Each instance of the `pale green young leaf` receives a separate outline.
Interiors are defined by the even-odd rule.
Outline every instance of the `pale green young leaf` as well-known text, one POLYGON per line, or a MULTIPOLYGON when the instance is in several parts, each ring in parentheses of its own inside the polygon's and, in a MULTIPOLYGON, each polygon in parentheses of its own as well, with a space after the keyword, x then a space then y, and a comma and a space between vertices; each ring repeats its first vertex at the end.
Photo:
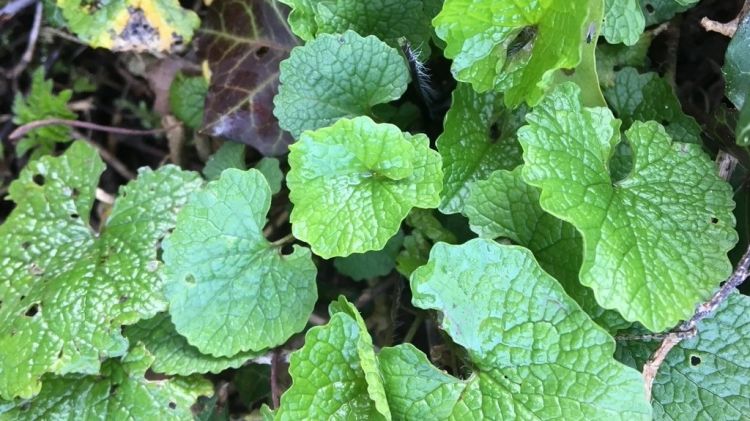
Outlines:
POLYGON ((210 382, 198 376, 184 377, 176 377, 160 380, 149 380, 145 377, 146 371, 154 358, 140 345, 134 348, 121 360, 109 359, 102 364, 101 374, 94 376, 69 375, 45 377, 44 385, 37 397, 30 401, 19 401, 14 409, 5 414, 0 414, 0 419, 14 420, 63 419, 90 419, 133 420, 143 419, 182 420, 192 419, 191 407, 201 395, 205 396, 213 393, 213 388, 210 382))
POLYGON ((18 179, 11 184, 9 194, 17 206, 0 228, 0 242, 4 245, 0 254, 0 273, 4 274, 0 283, 0 373, 0 397, 32 397, 41 387, 40 378, 46 373, 98 373, 102 359, 125 354, 128 343, 121 333, 121 327, 152 316, 166 307, 157 273, 159 266, 157 255, 158 241, 174 226, 175 214, 187 200, 187 196, 202 184, 197 174, 166 165, 157 171, 141 170, 138 178, 124 187, 100 233, 95 233, 88 224, 96 187, 104 166, 94 149, 83 142, 75 142, 60 158, 44 157, 27 165, 18 179))
POLYGON ((612 44, 622 43, 628 46, 635 45, 638 41, 645 28, 645 19, 643 13, 637 0, 605 0, 605 14, 602 29, 602 33, 607 41, 612 44))
MULTIPOLYGON (((75 119, 77 115, 66 107, 71 98, 73 92, 65 89, 58 94, 53 94, 53 81, 44 79, 44 69, 40 67, 33 73, 30 91, 26 97, 17 94, 13 103, 13 122, 20 126, 34 121, 52 118, 67 119, 75 119)), ((28 132, 16 145, 16 152, 20 157, 32 149, 31 159, 35 159, 53 152, 56 143, 71 142, 70 127, 62 125, 53 125, 35 129, 28 132)))
POLYGON ((10 198, 17 206, 0 228, 0 241, 4 245, 0 254, 0 302, 0 367, 0 396, 7 398, 17 396, 28 398, 39 392, 41 376, 46 373, 97 373, 103 358, 123 355, 127 349, 127 342, 120 332, 120 327, 154 315, 166 305, 160 291, 161 285, 156 274, 158 268, 157 251, 158 241, 174 226, 175 214, 201 182, 197 174, 166 166, 157 171, 141 170, 138 178, 124 187, 100 233, 95 233, 88 224, 95 190, 104 167, 95 150, 83 142, 76 142, 59 158, 45 157, 28 164, 17 180, 9 187, 10 198))
POLYGON ((363 253, 356 253, 346 257, 336 258, 334 261, 335 268, 341 273, 357 281, 388 275, 394 268, 396 264, 396 259, 403 243, 404 235, 400 230, 398 233, 389 239, 383 249, 370 251, 363 253))
POLYGON ((327 419, 391 420, 391 416, 383 385, 383 381, 370 337, 364 324, 356 309, 342 298, 337 302, 332 303, 330 307, 331 318, 327 325, 310 328, 305 337, 305 346, 291 355, 289 372, 294 382, 281 398, 281 405, 276 415, 276 420, 327 419))
POLYGON ((177 73, 169 89, 169 103, 172 114, 194 131, 202 125, 205 99, 208 89, 208 83, 203 76, 186 76, 181 73, 177 73))
POLYGON ((540 268, 529 251, 520 247, 503 245, 485 239, 475 239, 457 247, 439 242, 432 250, 429 263, 413 273, 411 279, 413 302, 417 307, 437 310, 441 315, 441 328, 459 345, 464 347, 475 371, 465 382, 440 373, 421 352, 408 345, 382 350, 380 362, 388 398, 394 418, 419 420, 430 419, 557 419, 625 420, 650 419, 651 409, 645 397, 641 375, 613 359, 614 341, 606 332, 591 321, 575 302, 565 294, 561 286, 540 268))
POLYGON ((424 0, 403 0, 399 1, 385 0, 281 0, 293 9, 289 18, 290 25, 295 34, 304 40, 309 41, 322 34, 336 34, 351 30, 363 35, 373 35, 394 47, 399 47, 399 38, 404 38, 415 47, 429 50, 429 41, 432 34, 431 19, 434 15, 424 0))
POLYGON ((453 93, 453 102, 445 118, 444 130, 437 140, 437 147, 443 159, 444 185, 440 210, 444 213, 458 213, 462 211, 471 184, 477 180, 485 179, 494 171, 500 169, 511 169, 522 163, 521 150, 514 133, 524 124, 525 106, 514 112, 503 106, 502 95, 491 92, 481 94, 475 92, 469 84, 459 83, 453 93))
POLYGON ((602 309, 596 302, 592 290, 579 282, 578 275, 582 261, 583 246, 581 236, 572 225, 557 218, 544 211, 539 204, 539 190, 523 182, 521 166, 511 172, 503 170, 494 172, 489 179, 476 182, 472 187, 466 203, 465 214, 469 220, 471 229, 481 237, 491 239, 506 238, 530 250, 543 269, 559 281, 565 290, 593 320, 610 332, 614 332, 629 325, 616 312, 602 309))
POLYGON ((574 225, 582 234, 584 241, 583 264, 580 273, 580 283, 593 289, 600 305, 607 309, 616 309, 626 320, 642 322, 651 331, 665 330, 691 315, 697 302, 707 297, 732 270, 726 254, 737 241, 731 187, 717 175, 717 169, 698 145, 672 142, 662 126, 655 123, 635 122, 625 134, 634 156, 633 171, 625 178, 614 183, 610 176, 609 160, 619 139, 619 122, 605 108, 583 108, 578 98, 579 92, 577 86, 568 84, 553 91, 527 118, 529 125, 520 129, 518 135, 524 150, 524 180, 542 190, 540 201, 544 210, 574 225))
MULTIPOLYGON (((529 0, 518 1, 508 0, 446 0, 441 11, 433 21, 437 35, 448 44, 443 54, 453 60, 452 72, 457 80, 471 83, 475 90, 482 92, 494 89, 505 93, 504 98, 506 104, 514 107, 523 102, 534 105, 541 99, 546 88, 550 86, 555 70, 576 68, 581 59, 581 50, 586 41, 586 35, 589 28, 589 12, 589 1, 552 0, 541 2, 529 0)), ((604 0, 590 0, 590 2, 601 2, 604 0)))
MULTIPOLYGON (((746 351, 750 345, 750 298, 735 292, 709 317, 700 322, 697 327, 698 334, 693 338, 684 340, 672 350, 661 365, 653 384, 652 401, 655 420, 680 420, 743 419, 750 411, 750 354, 746 351)), ((659 342, 632 341, 620 341, 617 355, 619 359, 632 365, 639 370, 659 345, 659 342)))
POLYGON ((177 46, 186 45, 192 37, 194 31, 201 23, 196 13, 182 8, 177 0, 114 0, 100 3, 94 8, 84 0, 54 0, 67 25, 79 38, 93 47, 101 47, 116 51, 155 52, 170 51, 177 46))
POLYGON ((245 170, 246 166, 245 157, 246 159, 246 146, 242 144, 233 142, 227 141, 212 155, 208 159, 202 172, 207 180, 212 181, 219 179, 223 171, 230 168, 245 170))
POLYGON ((652 120, 660 122, 672 139, 687 143, 701 143, 701 128, 694 118, 687 115, 683 112, 679 101, 668 82, 652 72, 641 74, 631 66, 616 72, 614 85, 610 89, 605 89, 604 94, 615 115, 622 120, 624 128, 629 128, 636 121, 647 121, 652 120))
POLYGON ((177 331, 201 352, 220 357, 229 357, 245 351, 258 351, 281 344, 293 334, 304 328, 317 298, 315 281, 316 271, 308 249, 295 245, 293 254, 283 255, 278 247, 268 242, 262 232, 271 200, 271 192, 265 179, 259 171, 253 169, 246 171, 228 169, 223 172, 220 179, 210 183, 202 190, 193 195, 183 210, 179 213, 175 230, 163 243, 165 268, 165 293, 169 302, 169 312, 177 331))
POLYGON ((195 347, 189 344, 187 339, 178 334, 167 313, 160 313, 154 317, 125 328, 125 335, 131 343, 142 343, 148 351, 154 357, 150 369, 156 373, 163 373, 169 375, 180 375, 184 376, 199 373, 217 373, 227 368, 237 368, 250 359, 260 356, 266 350, 259 352, 247 351, 228 357, 216 357, 202 353, 195 347))
POLYGON ((401 132, 397 127, 389 124, 377 124, 366 116, 353 119, 341 119, 330 127, 303 133, 299 141, 290 147, 289 163, 291 168, 287 176, 287 184, 290 190, 290 199, 294 206, 290 218, 295 237, 310 244, 316 254, 325 258, 382 249, 386 243, 398 230, 401 222, 412 208, 433 208, 438 206, 442 180, 441 160, 439 154, 429 148, 429 140, 424 134, 412 135, 401 132))
POLYGON ((279 120, 281 127, 288 131, 297 139, 304 130, 313 130, 329 126, 341 118, 372 114, 373 106, 398 99, 405 92, 409 79, 409 72, 404 59, 397 51, 373 36, 363 37, 351 30, 339 35, 324 34, 302 46, 293 49, 289 58, 281 63, 279 94, 274 99, 274 114, 279 120))

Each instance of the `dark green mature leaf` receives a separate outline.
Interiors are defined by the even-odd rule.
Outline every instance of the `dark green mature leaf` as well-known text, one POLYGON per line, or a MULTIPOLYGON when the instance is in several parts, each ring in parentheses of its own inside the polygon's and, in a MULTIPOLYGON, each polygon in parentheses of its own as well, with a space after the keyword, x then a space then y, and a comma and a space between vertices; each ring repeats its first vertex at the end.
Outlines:
POLYGON ((750 146, 750 101, 744 105, 739 115, 739 117, 735 131, 735 135, 737 144, 743 146, 750 146))
POLYGON ((0 273, 5 274, 0 281, 0 397, 30 397, 40 390, 40 377, 46 373, 97 373, 104 358, 124 355, 128 345, 121 333, 121 327, 152 316, 166 307, 158 275, 157 244, 174 225, 175 215, 186 201, 189 194, 200 186, 201 181, 197 174, 166 166, 157 171, 141 170, 138 178, 122 188, 108 219, 98 235, 88 225, 95 189, 104 166, 93 148, 82 142, 76 142, 59 158, 45 157, 28 164, 18 179, 11 184, 9 194, 17 206, 0 228, 0 273))
POLYGON ((178 72, 169 89, 169 101, 172 114, 192 129, 198 129, 202 123, 204 112, 204 103, 208 88, 208 84, 203 76, 195 76, 189 77, 178 72))
POLYGON ((280 128, 272 112, 274 98, 278 89, 279 64, 298 42, 287 26, 286 19, 288 8, 275 0, 214 0, 210 8, 198 41, 199 52, 202 58, 208 60, 212 74, 211 81, 206 99, 202 131, 210 135, 230 139, 252 146, 265 155, 280 155, 286 153, 292 138, 280 128))
POLYGON ((739 24, 735 33, 727 49, 723 70, 726 83, 726 95, 730 99, 737 109, 742 109, 745 103, 747 97, 750 92, 750 14, 747 14, 739 24))
POLYGON ((374 36, 363 37, 351 30, 339 35, 324 34, 304 45, 293 50, 289 59, 281 64, 281 84, 278 95, 274 101, 274 113, 278 118, 281 126, 297 138, 306 130, 314 130, 329 126, 339 119, 347 117, 351 118, 364 115, 373 117, 372 106, 396 100, 405 92, 409 79, 409 71, 403 58, 394 48, 390 47, 374 36))
POLYGON ((210 382, 198 376, 181 377, 159 380, 150 380, 145 377, 146 371, 155 358, 140 345, 132 349, 120 361, 112 359, 105 361, 102 365, 101 374, 94 376, 68 375, 63 377, 45 376, 44 385, 39 395, 30 402, 19 402, 15 408, 6 414, 0 415, 1 419, 26 420, 71 420, 75 419, 92 420, 143 420, 148 419, 171 420, 185 420, 192 419, 191 407, 199 396, 212 394, 213 388, 210 382))
POLYGON ((501 94, 490 92, 482 94, 476 93, 469 84, 459 83, 453 93, 453 102, 445 118, 444 131, 437 140, 437 147, 443 159, 444 185, 440 210, 444 213, 458 213, 462 211, 471 184, 478 180, 485 179, 494 171, 500 169, 512 169, 522 163, 521 148, 514 133, 524 124, 525 107, 513 112, 504 106, 501 94))
MULTIPOLYGON (((16 95, 13 104, 13 122, 18 125, 22 125, 35 121, 50 118, 75 119, 77 115, 67 108, 67 104, 72 95, 72 91, 64 90, 57 94, 53 94, 53 80, 44 80, 44 69, 40 67, 33 73, 30 93, 24 98, 20 93, 16 95)), ((62 125, 54 125, 36 129, 29 132, 22 138, 16 146, 16 154, 23 155, 34 148, 31 160, 51 153, 54 149, 55 144, 70 141, 70 127, 62 125)))
POLYGON ((678 0, 639 0, 645 19, 646 26, 652 26, 669 20, 679 13, 681 13, 691 8, 697 1, 681 2, 678 0))
MULTIPOLYGON (((683 341, 672 349, 660 368, 653 385, 652 400, 655 420, 743 420, 750 412, 750 352, 750 297, 734 293, 717 310, 714 315, 701 321, 698 325, 696 337, 683 341)), ((619 359, 639 369, 659 344, 658 342, 624 341, 619 343, 617 355, 619 359)))
POLYGON ((126 327, 125 335, 131 343, 142 343, 147 351, 153 355, 153 362, 149 368, 156 373, 162 373, 170 375, 189 375, 197 373, 217 373, 227 368, 236 368, 247 361, 260 355, 266 351, 256 352, 241 352, 230 357, 216 357, 202 353, 195 347, 189 344, 185 338, 177 333, 168 313, 161 313, 150 319, 144 320, 134 325, 126 327))
POLYGON ((324 33, 336 34, 351 30, 363 35, 374 35, 394 47, 399 47, 399 39, 403 37, 415 47, 429 49, 429 41, 432 34, 431 20, 434 10, 429 10, 424 0, 403 0, 399 1, 385 0, 280 0, 294 9, 289 18, 290 25, 296 34, 306 42, 324 33))
POLYGON ((214 154, 210 156, 202 172, 206 179, 210 181, 219 179, 223 171, 230 168, 234 168, 242 170, 246 170, 246 147, 242 144, 231 142, 225 142, 214 154))
POLYGON ((282 255, 279 247, 268 242, 262 232, 271 202, 270 188, 262 174, 254 169, 246 171, 228 169, 223 172, 219 180, 211 182, 201 191, 193 195, 178 217, 175 230, 163 243, 165 293, 169 302, 169 311, 177 331, 201 352, 220 357, 230 357, 247 350, 258 351, 281 344, 293 334, 304 328, 317 298, 315 283, 316 271, 308 249, 296 245, 292 254, 282 255))
POLYGON ((578 275, 582 261, 583 248, 581 234, 570 224, 556 218, 543 210, 539 203, 539 190, 523 182, 520 167, 511 172, 503 170, 494 172, 489 179, 476 182, 472 187, 466 202, 465 214, 469 219, 472 230, 484 238, 507 238, 520 245, 530 249, 542 268, 558 280, 565 289, 568 295, 575 299, 582 308, 595 321, 610 332, 615 332, 630 325, 621 318, 616 312, 602 309, 597 303, 592 290, 579 282, 578 275))
POLYGON ((605 96, 615 115, 622 120, 624 128, 628 128, 636 121, 647 121, 652 120, 660 122, 665 128, 670 137, 678 141, 688 143, 701 143, 701 128, 695 120, 683 112, 679 101, 669 84, 657 74, 652 72, 641 74, 634 68, 629 67, 621 70, 616 73, 613 87, 604 91, 605 96))
POLYGON ((664 330, 691 316, 697 302, 707 297, 732 270, 726 254, 737 241, 731 187, 718 176, 716 167, 697 145, 672 141, 662 127, 656 123, 635 122, 625 134, 634 154, 633 170, 624 180, 612 181, 609 170, 610 158, 620 138, 619 123, 606 108, 585 108, 581 106, 578 87, 567 83, 555 90, 526 117, 530 124, 520 129, 518 135, 524 150, 524 180, 542 190, 540 201, 546 211, 573 224, 582 233, 585 248, 580 277, 581 283, 592 288, 600 305, 605 308, 618 310, 626 320, 640 322, 653 331, 664 330))
POLYGON ((460 381, 440 373, 421 352, 408 345, 384 349, 379 356, 388 400, 395 418, 420 420, 427 419, 620 419, 625 420, 650 419, 651 409, 645 399, 640 373, 614 361, 614 340, 596 325, 564 291, 557 282, 540 268, 529 251, 517 246, 505 246, 483 239, 475 239, 456 247, 439 242, 432 250, 429 263, 413 273, 411 280, 414 304, 421 308, 438 310, 441 314, 441 328, 466 350, 476 372, 468 380, 460 381))
POLYGON ((394 269, 398 255, 404 240, 404 234, 400 231, 390 239, 389 239, 383 249, 370 251, 365 253, 357 253, 341 258, 334 259, 334 265, 339 272, 357 281, 388 275, 394 269))

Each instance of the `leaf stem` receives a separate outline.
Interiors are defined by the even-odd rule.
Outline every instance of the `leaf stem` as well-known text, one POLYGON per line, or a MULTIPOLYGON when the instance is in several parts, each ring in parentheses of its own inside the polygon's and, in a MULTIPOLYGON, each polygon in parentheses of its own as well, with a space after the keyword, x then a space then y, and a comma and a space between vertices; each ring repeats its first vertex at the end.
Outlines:
POLYGON ((270 243, 271 247, 273 247, 278 248, 283 246, 294 241, 295 239, 294 234, 290 233, 285 236, 275 241, 271 242, 270 243))

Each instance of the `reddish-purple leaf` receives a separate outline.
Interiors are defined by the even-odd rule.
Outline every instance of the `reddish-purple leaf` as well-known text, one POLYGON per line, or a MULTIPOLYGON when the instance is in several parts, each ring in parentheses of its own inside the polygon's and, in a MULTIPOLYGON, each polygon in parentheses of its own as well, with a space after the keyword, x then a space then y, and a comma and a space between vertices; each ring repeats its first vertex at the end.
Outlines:
POLYGON ((288 146, 293 140, 290 135, 282 130, 272 112, 273 99, 278 89, 279 63, 288 57, 290 51, 298 42, 287 26, 288 8, 274 0, 214 0, 205 19, 198 42, 199 52, 202 59, 208 60, 212 76, 206 100, 202 132, 212 136, 222 137, 252 146, 265 155, 280 155, 286 153, 288 146))

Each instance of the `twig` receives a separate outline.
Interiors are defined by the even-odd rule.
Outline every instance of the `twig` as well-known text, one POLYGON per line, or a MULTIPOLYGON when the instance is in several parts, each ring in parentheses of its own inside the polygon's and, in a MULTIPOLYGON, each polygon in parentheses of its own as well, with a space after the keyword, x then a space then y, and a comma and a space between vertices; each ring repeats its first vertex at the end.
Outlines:
POLYGON ((717 32, 727 37, 732 38, 736 32, 740 23, 750 11, 750 1, 746 0, 741 10, 734 19, 726 23, 715 21, 707 17, 703 17, 700 22, 701 26, 708 32, 717 32))
POLYGON ((10 19, 19 12, 29 6, 35 3, 38 0, 14 0, 9 3, 3 7, 0 11, 0 23, 10 19))
POLYGON ((19 62, 9 73, 9 77, 15 79, 23 72, 30 63, 32 61, 35 48, 39 34, 43 9, 43 4, 37 1, 36 5, 34 18, 31 30, 29 34, 29 38, 27 46, 19 62))
POLYGON ((131 129, 107 126, 75 120, 69 120, 63 119, 51 118, 31 122, 17 128, 9 135, 9 139, 13 141, 17 140, 30 131, 39 128, 54 125, 64 125, 77 128, 100 131, 130 136, 141 136, 161 134, 171 129, 172 127, 144 130, 131 129))
POLYGON ((661 365, 671 349, 685 339, 693 337, 698 333, 697 324, 712 314, 736 289, 750 274, 750 248, 749 246, 733 273, 710 299, 698 306, 692 318, 684 322, 665 337, 660 346, 650 357, 643 368, 643 375, 645 383, 646 397, 650 401, 654 380, 661 365))
POLYGON ((271 356, 270 379, 271 392, 273 409, 279 408, 279 404, 281 392, 278 382, 280 353, 278 350, 273 350, 271 356))

